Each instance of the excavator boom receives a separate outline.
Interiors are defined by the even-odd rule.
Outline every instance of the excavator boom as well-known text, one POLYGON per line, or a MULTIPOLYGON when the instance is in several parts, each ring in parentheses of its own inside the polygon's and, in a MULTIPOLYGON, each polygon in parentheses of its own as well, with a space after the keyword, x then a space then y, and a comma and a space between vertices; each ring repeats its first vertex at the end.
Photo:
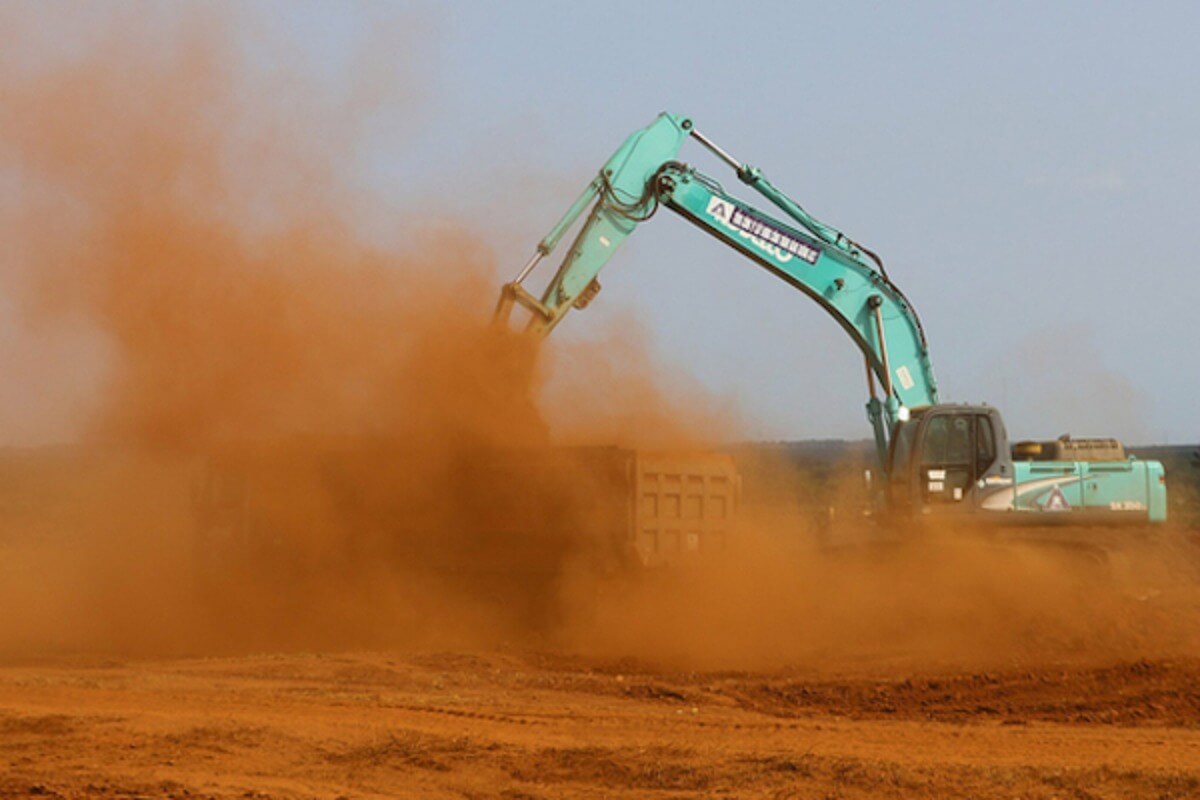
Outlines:
POLYGON ((891 429, 913 409, 937 404, 937 389, 923 331, 915 310, 879 266, 867 260, 864 250, 835 229, 818 221, 765 179, 759 170, 742 164, 697 131, 689 118, 665 113, 626 140, 550 233, 539 243, 536 254, 513 282, 505 286, 496 314, 505 323, 515 302, 532 311, 529 331, 541 336, 551 331, 572 307, 582 308, 599 289, 598 274, 630 232, 664 206, 811 297, 838 321, 864 354, 872 396, 867 409, 873 426, 881 465, 885 469, 891 429), (737 176, 789 216, 788 224, 728 194, 719 183, 678 160, 679 149, 690 135, 735 169, 737 176), (522 285, 539 261, 548 255, 590 204, 588 216, 542 296, 535 298, 522 285), (874 395, 875 380, 882 388, 882 399, 874 395))

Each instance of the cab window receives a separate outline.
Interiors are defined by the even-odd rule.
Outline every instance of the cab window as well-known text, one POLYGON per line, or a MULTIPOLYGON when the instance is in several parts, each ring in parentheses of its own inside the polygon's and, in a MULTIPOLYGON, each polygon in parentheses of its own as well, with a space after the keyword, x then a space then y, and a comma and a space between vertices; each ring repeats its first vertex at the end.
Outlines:
POLYGON ((996 457, 995 437, 991 421, 987 416, 979 415, 977 419, 976 458, 976 478, 982 477, 995 461, 996 457))
POLYGON ((921 457, 921 473, 919 477, 922 494, 926 502, 938 504, 951 504, 958 503, 965 499, 973 482, 976 459, 976 447, 973 432, 975 414, 942 414, 930 419, 925 431, 921 457))
POLYGON ((970 465, 972 444, 971 429, 971 417, 964 415, 941 415, 930 420, 926 433, 922 464, 930 466, 970 465))

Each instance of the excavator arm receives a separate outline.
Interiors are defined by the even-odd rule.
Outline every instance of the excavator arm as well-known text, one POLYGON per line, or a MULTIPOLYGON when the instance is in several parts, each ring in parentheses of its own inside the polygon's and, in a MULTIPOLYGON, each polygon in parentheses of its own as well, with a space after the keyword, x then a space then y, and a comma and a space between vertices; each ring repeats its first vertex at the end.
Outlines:
POLYGON ((529 329, 534 335, 547 335, 571 308, 583 308, 599 290, 597 275, 626 237, 664 206, 814 299, 841 325, 864 354, 871 398, 866 407, 874 430, 881 468, 886 471, 889 441, 896 424, 908 419, 909 410, 937 404, 937 390, 924 333, 915 311, 870 251, 818 220, 767 181, 759 170, 742 164, 697 131, 689 118, 663 113, 648 127, 631 135, 553 229, 538 245, 534 256, 513 282, 504 287, 496 312, 497 321, 506 325, 515 303, 532 311, 529 329), (760 193, 789 219, 786 223, 728 194, 717 182, 676 159, 685 139, 694 138, 733 168, 741 181, 760 193), (585 210, 588 216, 550 283, 538 298, 522 286, 539 261, 549 255, 585 210))

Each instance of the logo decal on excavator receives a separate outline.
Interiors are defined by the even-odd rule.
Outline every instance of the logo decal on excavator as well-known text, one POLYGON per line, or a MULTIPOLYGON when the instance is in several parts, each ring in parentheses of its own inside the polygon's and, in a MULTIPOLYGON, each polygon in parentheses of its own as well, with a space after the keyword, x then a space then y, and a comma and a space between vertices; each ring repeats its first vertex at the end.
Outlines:
POLYGON ((1065 496, 1059 486, 1055 485, 1051 491, 1048 498, 1042 504, 1042 509, 1046 511, 1069 511, 1071 507, 1065 496))
POLYGON ((786 263, 796 257, 810 264, 815 264, 822 251, 793 233, 751 213, 724 198, 714 197, 708 202, 707 213, 723 226, 735 232, 781 262, 786 263))

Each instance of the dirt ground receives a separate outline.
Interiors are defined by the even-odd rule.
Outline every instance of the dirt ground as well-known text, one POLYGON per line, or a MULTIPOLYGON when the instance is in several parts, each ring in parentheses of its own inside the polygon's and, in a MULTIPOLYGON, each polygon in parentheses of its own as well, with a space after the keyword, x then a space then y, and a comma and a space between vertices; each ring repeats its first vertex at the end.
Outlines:
POLYGON ((125 661, 73 657, 6 663, 0 670, 0 794, 13 797, 328 798, 407 797, 515 798, 590 797, 878 797, 1183 798, 1200 796, 1200 661, 1141 661, 1083 668, 1050 665, 1016 671, 827 676, 789 669, 771 672, 665 672, 631 662, 603 662, 538 652, 305 654, 125 661))
POLYGON ((177 478, 130 480, 128 465, 80 467, 76 458, 12 464, 5 504, 0 604, 0 797, 229 798, 561 798, 643 797, 814 798, 1200 798, 1200 587, 1184 564, 1197 548, 1151 551, 1118 574, 1007 550, 889 550, 883 559, 730 559, 658 586, 637 586, 568 635, 493 635, 494 625, 455 611, 447 595, 417 606, 381 591, 398 583, 394 573, 346 575, 311 604, 251 620, 264 598, 231 585, 222 608, 246 622, 239 638, 219 640, 236 619, 205 627, 185 579, 188 552, 177 478), (96 510, 123 485, 139 486, 138 524, 96 510), (430 637, 429 630, 453 626, 454 636, 430 637))

